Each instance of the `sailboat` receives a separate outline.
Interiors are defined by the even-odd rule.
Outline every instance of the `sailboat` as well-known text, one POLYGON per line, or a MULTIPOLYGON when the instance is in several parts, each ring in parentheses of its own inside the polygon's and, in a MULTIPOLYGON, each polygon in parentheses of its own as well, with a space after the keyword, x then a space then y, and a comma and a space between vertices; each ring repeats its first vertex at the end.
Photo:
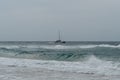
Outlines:
POLYGON ((55 41, 55 43, 66 43, 66 42, 61 40, 60 31, 58 33, 58 40, 55 41))

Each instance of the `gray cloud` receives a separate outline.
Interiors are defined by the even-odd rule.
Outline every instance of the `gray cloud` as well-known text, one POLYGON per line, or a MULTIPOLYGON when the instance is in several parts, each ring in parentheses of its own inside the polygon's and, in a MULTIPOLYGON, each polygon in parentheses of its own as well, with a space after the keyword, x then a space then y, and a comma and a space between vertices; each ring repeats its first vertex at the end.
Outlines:
POLYGON ((12 0, 1 0, 0 3, 0 11, 1 9, 0 16, 0 23, 1 21, 0 28, 0 36, 1 36, 0 40, 55 40, 57 37, 57 31, 61 29, 63 39, 66 40, 114 40, 120 40, 119 36, 120 32, 119 33, 120 27, 120 14, 119 6, 120 8, 120 1, 118 0, 70 0, 18 0, 20 1, 12 0))

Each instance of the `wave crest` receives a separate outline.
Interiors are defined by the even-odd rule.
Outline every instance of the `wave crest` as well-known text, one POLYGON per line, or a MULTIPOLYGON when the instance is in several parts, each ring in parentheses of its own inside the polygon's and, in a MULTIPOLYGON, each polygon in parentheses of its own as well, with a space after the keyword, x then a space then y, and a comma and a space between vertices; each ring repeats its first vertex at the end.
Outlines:
POLYGON ((72 45, 48 45, 40 46, 41 48, 50 49, 82 49, 95 48, 99 47, 102 48, 100 47, 109 48, 120 48, 120 45, 111 45, 105 44, 102 44, 98 45, 74 45, 76 46, 72 45))

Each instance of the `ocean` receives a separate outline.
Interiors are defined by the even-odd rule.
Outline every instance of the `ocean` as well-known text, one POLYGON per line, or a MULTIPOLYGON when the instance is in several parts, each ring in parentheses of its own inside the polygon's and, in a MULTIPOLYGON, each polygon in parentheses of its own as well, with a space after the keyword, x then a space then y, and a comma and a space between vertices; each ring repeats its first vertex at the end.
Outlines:
MULTIPOLYGON (((82 42, 74 41, 68 41, 67 43, 63 44, 55 44, 54 42, 50 41, 38 42, 40 41, 10 41, 6 42, 0 42, 0 65, 3 66, 7 66, 5 69, 9 71, 4 72, 4 77, 1 72, 0 75, 0 79, 3 80, 7 80, 6 76, 8 76, 9 80, 33 80, 40 80, 38 79, 45 80, 119 80, 120 78, 120 42, 116 41, 111 41, 107 42, 103 41, 80 41, 82 42), (18 70, 29 69, 27 68, 31 68, 39 70, 39 68, 43 70, 44 76, 44 78, 42 74, 42 78, 38 78, 39 75, 34 77, 33 79, 31 76, 30 76, 26 78, 25 75, 32 75, 32 71, 31 74, 24 73, 24 77, 21 72, 21 76, 18 70), (9 73, 7 72, 11 72, 13 75, 9 75, 9 73), (21 66, 22 68, 22 69, 20 68, 21 66), (72 77, 70 76, 71 74, 72 76, 72 77), (17 70, 18 72, 15 71, 17 70), (64 75, 61 74, 66 74, 64 75)), ((0 71, 3 70, 3 67, 0 67, 0 71)), ((37 73, 40 74, 40 72, 36 72, 36 75, 38 74, 37 73)))

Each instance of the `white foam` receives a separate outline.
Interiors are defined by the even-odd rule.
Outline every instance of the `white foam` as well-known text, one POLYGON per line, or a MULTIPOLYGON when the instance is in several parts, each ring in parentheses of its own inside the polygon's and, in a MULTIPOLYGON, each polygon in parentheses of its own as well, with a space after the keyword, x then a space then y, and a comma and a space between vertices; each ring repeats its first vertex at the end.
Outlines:
POLYGON ((103 61, 99 59, 94 56, 91 56, 88 60, 81 62, 72 62, 56 61, 50 61, 36 60, 24 59, 20 59, 4 58, 0 58, 0 65, 14 65, 20 67, 25 67, 23 66, 27 67, 40 68, 45 68, 50 70, 63 71, 71 72, 82 73, 89 73, 109 75, 119 75, 120 73, 120 63, 114 63, 110 61, 103 61))
POLYGON ((93 48, 97 46, 95 45, 74 45, 76 46, 72 45, 43 45, 45 46, 40 46, 41 48, 50 49, 74 49, 87 48, 93 48))
POLYGON ((15 45, 0 45, 0 48, 12 49, 19 48, 19 46, 15 45))
POLYGON ((51 49, 84 49, 93 48, 100 47, 104 47, 108 48, 106 47, 111 48, 120 48, 120 45, 114 45, 104 44, 101 44, 97 45, 0 45, 0 48, 15 49, 18 48, 31 48, 29 49, 34 48, 32 49, 37 48, 51 49))
POLYGON ((45 46, 40 46, 41 48, 50 49, 69 49, 76 48, 74 46, 70 46, 60 45, 43 45, 45 46))
POLYGON ((111 45, 105 44, 102 44, 98 45, 47 45, 39 46, 40 48, 51 49, 85 49, 92 48, 101 47, 105 47, 108 48, 106 47, 111 48, 120 48, 120 45, 111 45))

